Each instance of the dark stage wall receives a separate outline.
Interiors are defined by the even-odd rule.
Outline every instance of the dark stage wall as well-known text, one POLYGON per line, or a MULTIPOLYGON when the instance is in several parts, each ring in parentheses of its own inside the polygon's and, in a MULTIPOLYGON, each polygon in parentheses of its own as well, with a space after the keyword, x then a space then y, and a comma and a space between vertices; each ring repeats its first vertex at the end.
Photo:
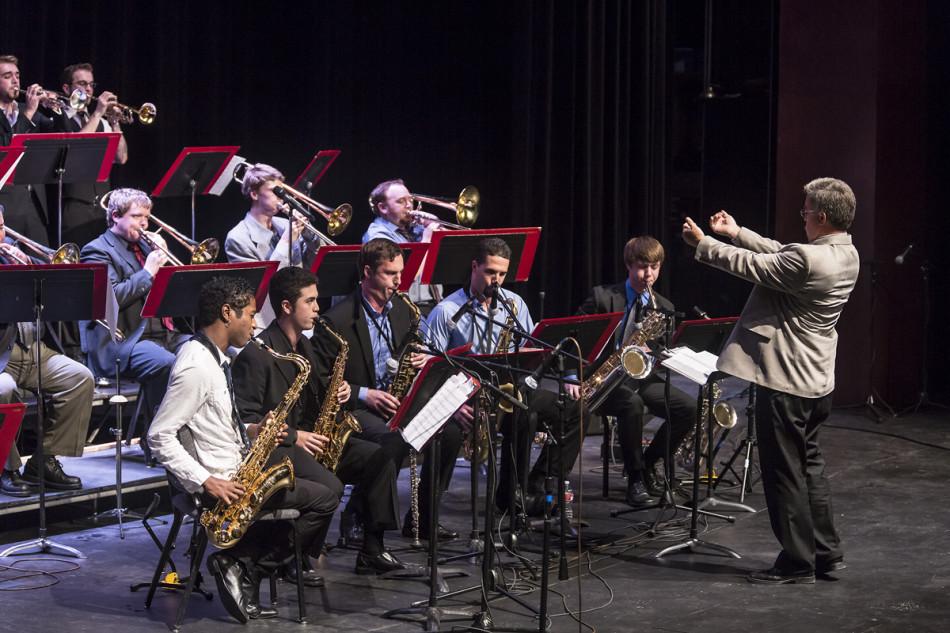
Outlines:
MULTIPOLYGON (((804 239, 792 216, 800 206, 800 186, 810 178, 830 174, 854 181, 859 199, 856 235, 863 260, 884 265, 904 241, 920 237, 943 284, 948 256, 931 229, 948 225, 936 195, 945 172, 932 160, 946 155, 944 109, 926 109, 926 99, 947 99, 947 87, 927 82, 947 74, 946 30, 925 26, 948 16, 943 2, 914 2, 838 0, 826 3, 716 1, 714 14, 713 79, 727 98, 706 102, 696 98, 702 89, 704 3, 651 0, 623 2, 277 2, 244 5, 231 2, 1 2, 0 49, 20 56, 23 82, 55 87, 64 64, 91 60, 99 84, 132 105, 152 100, 160 111, 154 127, 129 127, 130 164, 115 169, 113 183, 151 190, 182 146, 236 144, 248 160, 272 163, 293 179, 319 148, 340 148, 342 155, 315 190, 315 198, 330 204, 352 202, 357 215, 340 242, 356 242, 371 218, 365 200, 374 183, 401 176, 414 191, 453 196, 468 183, 480 187, 483 203, 480 227, 537 225, 545 227, 532 281, 519 288, 537 315, 539 290, 546 291, 545 315, 572 313, 592 285, 622 278, 621 248, 630 235, 652 233, 669 248, 660 290, 685 310, 697 303, 716 315, 739 313, 749 286, 695 265, 677 237, 683 214, 704 217, 724 207, 752 227, 791 241, 804 239), (822 143, 827 131, 839 135, 833 144, 822 143)), ((915 269, 887 271, 888 307, 870 330, 868 273, 843 321, 842 366, 867 368, 872 344, 877 341, 876 385, 887 397, 908 402, 918 389, 922 307, 915 269)), ((247 210, 236 189, 199 201, 198 237, 223 237, 247 210)), ((839 403, 861 401, 871 376, 847 370, 839 403)), ((179 227, 187 227, 187 202, 162 200, 154 211, 179 227)), ((934 392, 941 392, 948 378, 934 352, 934 392)), ((931 349, 940 349, 948 328, 934 327, 931 349)), ((947 308, 945 293, 937 292, 934 315, 947 308)))

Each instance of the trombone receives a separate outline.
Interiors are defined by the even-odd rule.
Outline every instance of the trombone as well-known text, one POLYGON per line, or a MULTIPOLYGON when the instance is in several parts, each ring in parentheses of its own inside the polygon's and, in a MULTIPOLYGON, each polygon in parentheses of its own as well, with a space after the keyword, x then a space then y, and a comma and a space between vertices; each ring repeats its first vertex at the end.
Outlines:
MULTIPOLYGON (((327 231, 330 235, 335 237, 344 231, 348 225, 352 216, 352 207, 348 202, 332 208, 313 199, 285 183, 280 183, 279 187, 289 196, 293 198, 299 203, 314 210, 328 221, 327 231)), ((248 162, 242 162, 235 166, 232 177, 237 183, 242 184, 247 170, 252 166, 248 162)), ((310 225, 307 229, 322 237, 322 234, 310 225)))
MULTIPOLYGON (((156 238, 161 230, 165 230, 169 235, 187 249, 191 255, 190 261, 191 265, 207 264, 215 261, 220 251, 220 242, 214 238, 208 238, 200 242, 190 239, 172 226, 151 214, 148 219, 158 225, 159 230, 151 233, 147 231, 142 232, 143 239, 148 243, 151 248, 163 251, 172 265, 179 266, 185 265, 181 260, 173 255, 167 248, 167 243, 163 246, 156 238)), ((108 213, 108 202, 112 191, 103 195, 99 200, 99 207, 108 213)))
MULTIPOLYGON (((38 258, 49 264, 80 264, 80 248, 74 243, 66 243, 56 249, 42 245, 5 226, 4 232, 15 241, 37 254, 38 258)), ((0 244, 0 252, 23 265, 33 265, 34 263, 28 256, 24 257, 14 249, 10 249, 7 244, 0 244)), ((116 327, 115 336, 116 340, 121 341, 125 338, 123 332, 116 327)), ((111 330, 110 326, 103 319, 96 319, 95 323, 111 330)))
POLYGON ((413 222, 419 224, 423 220, 432 220, 446 227, 458 230, 466 230, 472 227, 478 219, 480 200, 480 194, 477 188, 473 186, 466 186, 460 193, 455 202, 442 198, 417 194, 412 194, 413 200, 418 203, 418 207, 408 212, 413 222), (421 210, 422 203, 438 206, 455 211, 456 223, 447 222, 434 215, 421 210))

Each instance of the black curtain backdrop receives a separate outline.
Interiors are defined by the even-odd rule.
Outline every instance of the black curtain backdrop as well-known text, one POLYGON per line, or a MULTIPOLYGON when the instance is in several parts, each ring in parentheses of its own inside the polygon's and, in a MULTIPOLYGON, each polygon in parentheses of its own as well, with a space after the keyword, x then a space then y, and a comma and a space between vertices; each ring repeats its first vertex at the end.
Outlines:
MULTIPOLYGON (((356 217, 339 242, 356 243, 371 218, 366 198, 378 181, 401 176, 413 191, 454 197, 466 184, 479 186, 483 202, 478 227, 543 226, 542 241, 531 282, 519 287, 538 317, 538 291, 546 291, 545 315, 571 314, 593 285, 623 278, 622 246, 631 234, 669 232, 664 216, 666 71, 665 2, 267 2, 0 2, 3 17, 1 50, 19 56, 23 86, 35 82, 58 90, 60 70, 71 62, 92 61, 99 88, 115 91, 123 103, 136 106, 151 100, 159 109, 155 125, 127 127, 130 162, 113 170, 113 184, 151 190, 183 146, 241 145, 240 156, 275 165, 293 180, 318 148, 340 148, 343 153, 314 191, 314 197, 328 204, 353 203, 356 217)), ((222 238, 242 218, 247 206, 234 186, 220 198, 199 198, 197 236, 222 238)), ((153 212, 184 230, 189 227, 187 200, 159 200, 153 212)))

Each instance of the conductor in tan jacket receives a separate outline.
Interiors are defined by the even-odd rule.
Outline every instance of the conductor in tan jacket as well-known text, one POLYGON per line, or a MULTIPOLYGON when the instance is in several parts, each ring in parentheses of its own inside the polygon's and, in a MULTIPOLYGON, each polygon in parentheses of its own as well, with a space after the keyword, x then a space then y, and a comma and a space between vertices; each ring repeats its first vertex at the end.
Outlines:
POLYGON ((772 528, 782 548, 772 568, 748 574, 749 581, 776 584, 816 582, 814 577, 845 569, 843 554, 833 519, 830 484, 824 474, 824 459, 818 443, 819 427, 829 416, 834 385, 837 338, 835 326, 859 275, 859 256, 847 231, 853 221, 856 203, 854 193, 845 182, 831 178, 818 178, 804 186, 804 207, 800 210, 808 243, 783 245, 739 226, 731 215, 721 210, 710 218, 711 232, 731 238, 732 246, 707 235, 688 217, 683 226, 683 239, 696 249, 695 259, 755 284, 738 321, 718 360, 720 370, 757 385, 756 424, 764 489, 772 528))

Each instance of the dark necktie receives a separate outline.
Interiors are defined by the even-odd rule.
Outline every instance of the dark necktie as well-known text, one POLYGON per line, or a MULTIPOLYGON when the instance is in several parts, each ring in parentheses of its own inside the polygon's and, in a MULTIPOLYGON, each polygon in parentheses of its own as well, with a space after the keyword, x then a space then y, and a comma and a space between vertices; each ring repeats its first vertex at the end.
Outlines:
POLYGON ((636 324, 640 323, 642 316, 642 304, 639 295, 635 295, 633 304, 627 314, 625 323, 622 332, 621 337, 617 343, 618 349, 626 341, 635 329, 636 324))
POLYGON ((230 364, 226 362, 222 364, 222 369, 225 375, 229 393, 232 409, 232 424, 237 428, 243 444, 245 452, 250 448, 250 441, 247 435, 245 427, 241 422, 234 393, 233 381, 230 364))
MULTIPOLYGON (((129 243, 128 248, 134 255, 136 260, 143 269, 144 269, 146 258, 139 244, 136 242, 134 243, 129 243)), ((172 317, 164 317, 160 319, 162 324, 168 331, 174 331, 175 329, 172 317)))

